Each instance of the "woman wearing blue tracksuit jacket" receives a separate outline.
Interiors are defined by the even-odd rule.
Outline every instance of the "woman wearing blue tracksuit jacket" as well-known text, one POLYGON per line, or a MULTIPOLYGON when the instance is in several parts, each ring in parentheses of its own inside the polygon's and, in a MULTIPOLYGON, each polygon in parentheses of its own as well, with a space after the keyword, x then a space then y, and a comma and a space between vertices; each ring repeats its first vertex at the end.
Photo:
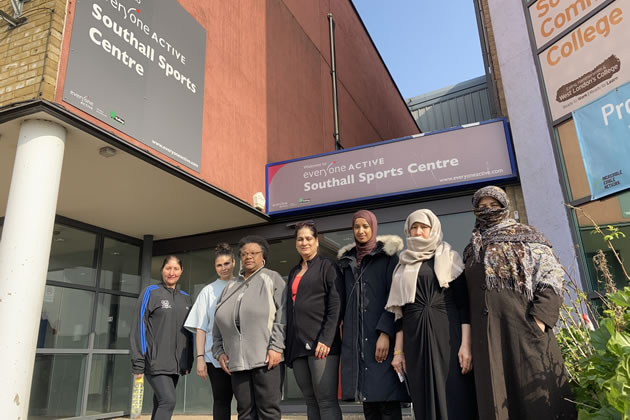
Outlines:
POLYGON ((135 317, 130 334, 130 349, 133 373, 135 377, 145 376, 154 391, 152 420, 170 420, 175 407, 176 399, 175 389, 180 375, 184 375, 190 372, 193 359, 192 333, 184 328, 184 323, 193 304, 189 294, 175 288, 183 270, 181 260, 175 256, 167 256, 164 261, 161 270, 163 284, 147 286, 141 293, 138 299, 135 317))

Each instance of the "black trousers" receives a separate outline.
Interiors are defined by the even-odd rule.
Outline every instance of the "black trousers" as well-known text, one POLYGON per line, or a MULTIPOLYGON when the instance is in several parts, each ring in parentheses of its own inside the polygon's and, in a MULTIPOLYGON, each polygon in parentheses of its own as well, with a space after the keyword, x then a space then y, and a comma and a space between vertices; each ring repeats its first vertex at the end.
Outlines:
POLYGON ((364 415, 366 420, 402 420, 402 414, 400 402, 394 401, 388 401, 386 402, 364 402, 363 407, 364 415))
POLYGON ((300 357, 293 361, 293 370, 295 378, 304 396, 306 403, 308 420, 342 420, 342 414, 337 397, 338 383, 339 355, 330 355, 323 359, 318 359, 314 356, 300 357))
POLYGON ((281 396, 283 363, 270 370, 265 366, 245 371, 231 372, 231 378, 232 386, 237 402, 238 420, 252 420, 256 419, 256 413, 259 420, 281 420, 281 415, 280 404, 281 396))
POLYGON ((231 403, 233 394, 231 378, 223 369, 214 367, 213 363, 206 363, 209 379, 211 384, 213 399, 213 420, 230 420, 231 416, 231 403))
POLYGON ((179 379, 179 375, 154 375, 144 374, 145 377, 151 386, 154 392, 153 399, 153 407, 151 419, 154 420, 170 420, 172 416, 176 403, 176 393, 175 389, 179 379))

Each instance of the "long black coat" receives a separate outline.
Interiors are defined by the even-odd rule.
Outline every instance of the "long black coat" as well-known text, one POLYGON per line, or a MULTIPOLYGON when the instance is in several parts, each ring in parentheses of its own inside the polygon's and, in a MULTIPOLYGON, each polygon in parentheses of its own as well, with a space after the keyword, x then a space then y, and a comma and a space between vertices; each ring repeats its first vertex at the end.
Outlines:
POLYGON ((562 298, 550 287, 535 292, 533 302, 529 302, 524 295, 509 289, 491 289, 486 288, 484 264, 467 260, 465 272, 470 301, 472 352, 479 418, 485 420, 577 419, 576 406, 566 399, 573 399, 560 350, 552 329, 558 318, 562 298), (549 328, 543 333, 532 316, 539 318, 549 328))
POLYGON ((371 253, 363 257, 360 269, 356 264, 356 250, 353 244, 339 250, 339 263, 345 285, 346 305, 343 321, 341 361, 342 400, 373 402, 392 401, 410 401, 409 397, 404 386, 391 366, 395 341, 394 314, 384 310, 391 286, 393 272, 398 260, 397 254, 402 248, 402 239, 397 236, 382 236, 377 238, 377 245, 371 253), (387 333, 390 338, 390 348, 387 358, 381 364, 375 360, 376 343, 381 331, 387 333))

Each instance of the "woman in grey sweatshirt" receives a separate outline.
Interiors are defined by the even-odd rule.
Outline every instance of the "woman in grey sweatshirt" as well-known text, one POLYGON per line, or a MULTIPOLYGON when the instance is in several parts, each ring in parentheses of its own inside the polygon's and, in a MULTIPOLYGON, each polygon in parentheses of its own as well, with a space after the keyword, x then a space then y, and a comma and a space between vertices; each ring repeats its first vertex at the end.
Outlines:
POLYGON ((256 236, 247 236, 239 241, 239 247, 242 271, 239 276, 225 287, 216 309, 212 349, 214 357, 220 362, 221 366, 231 377, 232 385, 237 402, 238 420, 254 419, 257 413, 259 420, 276 420, 281 418, 280 404, 282 375, 280 365, 284 359, 286 316, 285 302, 286 298, 285 282, 277 272, 264 268, 269 246, 263 238, 256 236))

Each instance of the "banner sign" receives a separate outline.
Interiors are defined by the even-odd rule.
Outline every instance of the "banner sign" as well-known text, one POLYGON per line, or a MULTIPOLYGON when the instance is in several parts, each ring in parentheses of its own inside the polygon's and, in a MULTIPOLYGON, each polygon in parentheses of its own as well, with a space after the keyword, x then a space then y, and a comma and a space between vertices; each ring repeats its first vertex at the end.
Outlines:
POLYGON ((572 113, 589 183, 592 199, 598 199, 630 187, 630 83, 626 83, 604 96, 572 113))
POLYGON ((541 47, 555 38, 562 32, 574 24, 597 7, 605 2, 605 0, 539 0, 529 6, 529 12, 532 24, 537 49, 541 47))
POLYGON ((539 54, 540 63, 551 113, 554 121, 575 110, 630 80, 630 49, 627 44, 630 34, 630 0, 616 0, 539 54))
POLYGON ((441 189, 492 180, 516 178, 516 170, 506 120, 498 119, 437 132, 417 135, 401 139, 387 141, 333 153, 303 158, 297 160, 268 164, 266 168, 267 192, 267 213, 272 214, 294 212, 304 209, 406 194, 422 191, 441 189))
POLYGON ((171 158, 200 173, 204 84, 206 30, 175 0, 77 0, 63 96, 63 100, 171 158))

